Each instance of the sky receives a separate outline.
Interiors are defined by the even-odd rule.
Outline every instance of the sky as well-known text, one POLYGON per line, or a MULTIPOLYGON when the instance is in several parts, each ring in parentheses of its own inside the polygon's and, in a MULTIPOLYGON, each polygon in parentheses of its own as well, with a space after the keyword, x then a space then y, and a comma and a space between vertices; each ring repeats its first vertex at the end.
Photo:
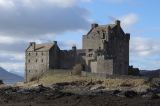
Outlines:
POLYGON ((160 14, 159 12, 160 8, 159 3, 160 5, 160 0, 118 0, 0 0, 0 66, 4 68, 10 72, 15 73, 19 75, 24 75, 25 65, 25 50, 29 44, 29 42, 46 43, 50 43, 56 40, 61 49, 71 49, 72 45, 76 45, 79 50, 82 46, 82 35, 85 35, 89 30, 92 23, 104 24, 102 25, 113 23, 115 19, 121 20, 121 25, 125 32, 131 34, 130 45, 130 64, 141 69, 152 70, 156 69, 160 69, 160 14))

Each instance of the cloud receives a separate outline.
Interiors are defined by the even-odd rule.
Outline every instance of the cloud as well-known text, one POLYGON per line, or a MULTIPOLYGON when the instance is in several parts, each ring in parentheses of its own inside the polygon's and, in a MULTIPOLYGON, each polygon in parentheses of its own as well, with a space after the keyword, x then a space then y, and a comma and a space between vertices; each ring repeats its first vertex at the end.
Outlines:
MULTIPOLYGON (((50 42, 54 40, 54 36, 58 36, 62 35, 66 32, 73 32, 86 30, 90 26, 90 22, 88 19, 89 15, 89 11, 85 8, 80 6, 79 4, 82 3, 88 3, 92 1, 93 0, 0 0, 0 15, 1 13, 0 20, 0 54, 0 66, 3 67, 9 71, 17 73, 24 73, 24 59, 25 50, 28 46, 28 42, 33 41, 40 43, 46 42, 50 42)), ((72 48, 68 46, 70 46, 75 42, 65 43, 67 49, 68 48, 72 48)))
POLYGON ((160 49, 159 51, 160 46, 160 42, 156 39, 147 38, 145 37, 146 38, 140 37, 135 37, 131 39, 131 48, 130 46, 131 53, 132 55, 145 56, 159 55, 160 53, 160 49))
POLYGON ((84 30, 88 28, 90 23, 89 22, 87 18, 89 14, 88 10, 84 8, 82 8, 75 4, 76 0, 26 0, 0 0, 1 1, 3 6, 0 7, 3 8, 8 7, 8 3, 12 3, 14 5, 13 8, 9 9, 1 9, 0 12, 1 15, 0 20, 0 33, 1 35, 10 36, 16 36, 29 38, 27 37, 33 37, 42 36, 46 34, 59 34, 63 33, 67 31, 71 31, 84 30))
POLYGON ((132 37, 130 43, 131 41, 130 48, 130 61, 131 65, 134 65, 136 67, 147 70, 159 69, 160 67, 159 65, 160 61, 160 56, 159 58, 160 50, 160 43, 158 37, 157 39, 153 39, 149 37, 132 37))
POLYGON ((5 67, 6 70, 13 73, 20 74, 18 75, 24 76, 24 72, 25 66, 24 68, 25 64, 21 62, 13 62, 15 63, 11 62, 6 62, 4 63, 0 63, 1 68, 2 67, 5 67))
POLYGON ((14 7, 14 4, 12 0, 0 0, 0 9, 9 9, 14 7))
POLYGON ((122 22, 122 27, 127 28, 128 28, 134 25, 138 22, 139 18, 137 14, 133 13, 130 13, 126 15, 120 17, 120 19, 122 22))

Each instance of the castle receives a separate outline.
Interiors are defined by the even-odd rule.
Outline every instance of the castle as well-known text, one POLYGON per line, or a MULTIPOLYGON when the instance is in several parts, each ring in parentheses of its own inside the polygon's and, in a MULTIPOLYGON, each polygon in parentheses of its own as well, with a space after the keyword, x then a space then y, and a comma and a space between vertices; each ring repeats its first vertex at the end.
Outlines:
POLYGON ((129 59, 129 46, 130 34, 124 32, 120 25, 120 21, 116 20, 114 24, 104 25, 92 24, 91 27, 90 31, 85 35, 84 34, 82 39, 83 45, 82 49, 77 49, 74 45, 71 50, 61 50, 58 46, 57 42, 55 40, 53 43, 47 44, 36 44, 35 42, 31 42, 29 46, 26 50, 25 58, 26 58, 25 66, 25 71, 26 81, 28 82, 41 75, 48 70, 55 69, 72 69, 75 65, 76 64, 82 64, 83 66, 83 71, 85 71, 93 73, 99 73, 109 75, 127 75, 128 73, 129 59))

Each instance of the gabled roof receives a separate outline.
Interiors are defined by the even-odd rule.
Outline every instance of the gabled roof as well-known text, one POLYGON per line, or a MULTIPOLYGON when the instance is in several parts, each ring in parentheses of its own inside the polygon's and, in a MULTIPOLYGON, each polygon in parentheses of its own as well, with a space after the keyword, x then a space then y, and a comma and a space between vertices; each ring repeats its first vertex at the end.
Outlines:
POLYGON ((55 45, 53 43, 49 43, 47 44, 35 44, 35 50, 33 48, 31 45, 28 47, 26 51, 37 51, 37 52, 40 51, 48 51, 55 45))

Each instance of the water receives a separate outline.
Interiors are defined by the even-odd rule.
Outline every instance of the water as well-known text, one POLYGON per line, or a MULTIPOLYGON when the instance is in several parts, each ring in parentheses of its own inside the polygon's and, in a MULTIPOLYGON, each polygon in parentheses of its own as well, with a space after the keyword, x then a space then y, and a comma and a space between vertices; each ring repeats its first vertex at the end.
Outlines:
POLYGON ((3 79, 4 84, 11 85, 16 84, 18 82, 23 82, 25 80, 22 78, 16 78, 18 79, 14 78, 16 79, 3 79))

